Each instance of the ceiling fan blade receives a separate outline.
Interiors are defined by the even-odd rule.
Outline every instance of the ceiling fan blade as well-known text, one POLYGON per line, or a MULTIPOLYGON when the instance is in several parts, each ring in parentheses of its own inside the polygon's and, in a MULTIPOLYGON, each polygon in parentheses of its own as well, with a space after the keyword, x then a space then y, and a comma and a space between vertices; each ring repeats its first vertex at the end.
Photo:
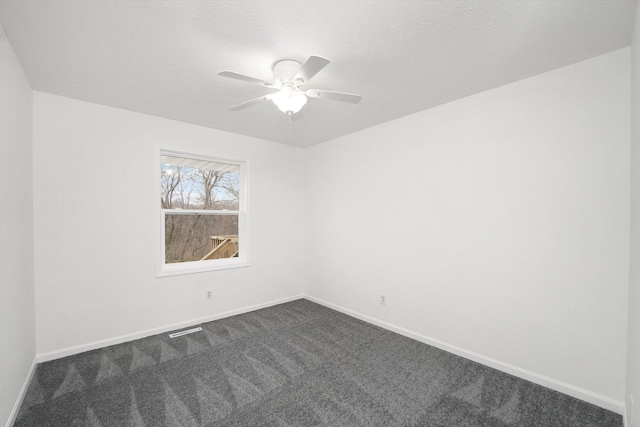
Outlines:
POLYGON ((301 68, 296 75, 296 79, 301 79, 303 82, 303 84, 307 82, 320 71, 330 63, 328 59, 316 56, 310 56, 301 68))
POLYGON ((218 75, 243 81, 257 84, 269 87, 273 87, 273 84, 259 79, 241 74, 234 72, 225 70, 218 73, 218 75))
POLYGON ((260 97, 240 104, 230 108, 230 110, 235 111, 237 111, 242 110, 257 104, 263 101, 270 100, 272 97, 272 95, 266 95, 261 97, 260 97))
POLYGON ((299 111, 299 112, 294 114, 289 117, 291 117, 291 121, 296 121, 302 119, 304 116, 302 112, 303 111, 299 111))
POLYGON ((311 97, 316 98, 322 98, 337 101, 351 103, 355 104, 360 102, 361 98, 360 95, 338 92, 312 89, 305 92, 305 94, 311 97))

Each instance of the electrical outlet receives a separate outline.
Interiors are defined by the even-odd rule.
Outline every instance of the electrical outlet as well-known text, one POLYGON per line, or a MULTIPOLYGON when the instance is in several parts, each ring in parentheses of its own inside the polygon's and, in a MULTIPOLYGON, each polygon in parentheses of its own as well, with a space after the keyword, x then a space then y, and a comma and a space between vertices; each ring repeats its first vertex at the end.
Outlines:
POLYGON ((386 305, 386 296, 384 294, 380 294, 380 304, 382 305, 386 305))
POLYGON ((207 300, 211 300, 213 297, 213 291, 211 290, 207 290, 206 293, 206 298, 207 300))

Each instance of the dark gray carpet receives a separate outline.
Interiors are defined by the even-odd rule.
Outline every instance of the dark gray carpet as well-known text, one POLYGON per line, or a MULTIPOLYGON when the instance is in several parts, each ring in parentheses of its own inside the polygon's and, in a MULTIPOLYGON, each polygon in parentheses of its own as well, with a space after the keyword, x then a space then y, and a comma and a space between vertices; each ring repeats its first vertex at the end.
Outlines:
POLYGON ((174 339, 164 334, 39 364, 14 426, 133 426, 138 427, 187 426, 528 426, 568 426, 593 427, 622 426, 622 416, 379 328, 305 300, 293 302, 201 325, 204 331, 174 339))

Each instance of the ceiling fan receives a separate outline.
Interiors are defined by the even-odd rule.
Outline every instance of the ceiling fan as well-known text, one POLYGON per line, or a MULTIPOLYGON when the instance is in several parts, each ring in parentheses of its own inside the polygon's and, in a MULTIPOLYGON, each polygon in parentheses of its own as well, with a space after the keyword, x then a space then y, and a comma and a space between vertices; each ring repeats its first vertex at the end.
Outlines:
POLYGON ((273 67, 274 80, 272 83, 231 71, 220 71, 218 75, 261 85, 268 88, 277 90, 277 92, 253 99, 230 108, 233 111, 239 111, 265 101, 271 100, 279 109, 290 117, 295 114, 296 119, 301 118, 302 113, 298 113, 306 103, 308 97, 325 99, 356 104, 362 99, 360 95, 316 89, 309 89, 303 90, 303 86, 307 84, 311 78, 328 65, 330 61, 324 58, 316 56, 310 56, 304 64, 294 60, 282 60, 275 63, 273 67))

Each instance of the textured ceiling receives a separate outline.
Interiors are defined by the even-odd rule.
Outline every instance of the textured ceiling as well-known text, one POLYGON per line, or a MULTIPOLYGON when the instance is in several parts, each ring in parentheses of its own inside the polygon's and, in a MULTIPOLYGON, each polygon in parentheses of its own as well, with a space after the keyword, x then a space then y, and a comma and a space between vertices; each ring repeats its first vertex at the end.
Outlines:
POLYGON ((220 1, 186 0, 161 1, 123 0, 0 0, 0 21, 34 89, 55 94, 299 146, 311 145, 482 91, 624 47, 629 45, 635 7, 635 0, 444 0, 326 1, 242 0, 220 1), (303 110, 305 118, 291 123, 291 137, 288 118, 269 101, 236 113, 227 108, 270 92, 265 88, 217 76, 220 70, 231 70, 271 81, 271 66, 279 59, 293 59, 303 62, 310 55, 324 56, 332 61, 307 87, 362 94, 362 103, 355 105, 311 98, 303 110))

